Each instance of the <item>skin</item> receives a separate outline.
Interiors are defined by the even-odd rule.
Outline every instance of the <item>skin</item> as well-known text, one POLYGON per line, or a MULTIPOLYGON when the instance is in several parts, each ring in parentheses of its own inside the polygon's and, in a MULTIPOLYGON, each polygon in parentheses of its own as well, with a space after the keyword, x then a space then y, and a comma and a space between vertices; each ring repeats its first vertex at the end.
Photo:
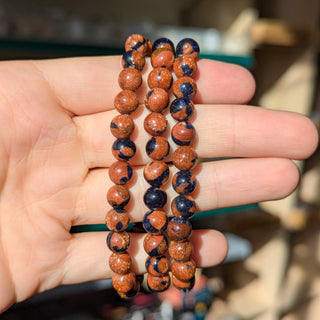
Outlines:
MULTIPOLYGON (((112 273, 106 262, 110 254, 105 243, 107 232, 97 232, 70 234, 70 226, 103 223, 106 212, 106 192, 112 184, 108 177, 108 168, 114 161, 110 146, 114 139, 108 128, 110 121, 117 113, 113 107, 113 98, 120 90, 116 81, 121 70, 120 57, 98 57, 35 61, 12 61, 0 63, 0 272, 0 312, 4 311, 16 302, 22 301, 37 293, 64 284, 70 284, 110 277, 112 273)), ((198 73, 196 77, 199 92, 195 99, 196 113, 193 123, 197 131, 195 147, 199 157, 242 157, 238 159, 218 161, 199 164, 194 170, 202 192, 196 191, 195 197, 200 211, 282 198, 290 194, 298 185, 299 173, 292 160, 308 158, 317 147, 318 135, 311 121, 304 116, 294 113, 276 111, 241 105, 248 102, 254 94, 255 84, 251 74, 241 67, 214 61, 200 60, 198 73)), ((129 184, 133 199, 127 207, 132 221, 140 221, 146 209, 141 201, 135 201, 148 187, 143 178, 143 166, 149 161, 143 151, 148 137, 142 128, 147 111, 141 106, 133 115, 136 127, 133 137, 139 151, 132 162, 136 176, 129 184)), ((198 250, 194 257, 198 266, 206 267, 221 263, 227 252, 227 242, 222 234, 213 230, 194 230, 191 239, 198 250)), ((129 251, 133 258, 135 272, 143 274, 146 255, 143 249, 143 235, 134 234, 129 251)), ((146 84, 138 90, 141 103, 147 90, 146 84)), ((170 201, 175 195, 169 183, 165 186, 170 201)), ((151 68, 148 62, 144 75, 144 84, 151 68)), ((174 123, 173 118, 168 117, 171 127, 174 123)))

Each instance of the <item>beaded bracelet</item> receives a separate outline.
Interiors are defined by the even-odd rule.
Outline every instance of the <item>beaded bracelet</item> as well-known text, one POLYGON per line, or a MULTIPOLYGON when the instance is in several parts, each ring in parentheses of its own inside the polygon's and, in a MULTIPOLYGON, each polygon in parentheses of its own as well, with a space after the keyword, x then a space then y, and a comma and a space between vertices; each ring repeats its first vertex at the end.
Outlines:
POLYGON ((195 167, 197 160, 197 155, 194 149, 190 146, 194 140, 195 136, 195 130, 193 126, 189 121, 193 115, 194 111, 194 106, 192 100, 195 96, 197 91, 197 87, 193 78, 197 71, 197 65, 196 60, 199 54, 199 46, 193 39, 187 38, 180 41, 176 48, 177 59, 175 61, 173 67, 174 72, 177 78, 173 85, 173 92, 176 98, 170 105, 170 112, 172 116, 177 122, 173 127, 171 133, 172 140, 179 146, 173 153, 173 163, 179 171, 173 176, 172 183, 173 188, 179 195, 174 198, 171 203, 171 209, 174 216, 169 222, 167 227, 168 237, 170 238, 169 253, 173 261, 171 266, 172 276, 172 284, 182 292, 187 292, 193 288, 195 281, 195 273, 196 267, 195 263, 192 259, 193 248, 191 243, 188 239, 192 230, 192 226, 189 220, 196 211, 196 205, 194 199, 189 195, 195 190, 197 182, 194 175, 190 170, 195 167))
POLYGON ((153 69, 148 76, 148 85, 150 89, 146 95, 145 104, 147 108, 151 111, 145 119, 144 124, 145 131, 152 136, 146 144, 146 151, 148 156, 152 159, 144 168, 144 178, 151 186, 146 192, 144 196, 144 201, 146 205, 150 210, 146 213, 143 219, 143 226, 147 233, 144 240, 144 247, 146 252, 149 256, 146 261, 147 277, 147 284, 150 291, 159 292, 166 290, 170 286, 169 263, 166 254, 168 247, 168 241, 165 235, 167 223, 167 216, 163 208, 167 201, 167 195, 160 187, 168 181, 169 175, 169 166, 162 160, 168 155, 170 150, 170 146, 168 142, 163 136, 167 128, 167 121, 162 112, 169 106, 169 96, 168 91, 172 88, 173 78, 170 70, 175 60, 174 45, 168 38, 160 38, 154 42, 152 47, 151 62, 153 69))
POLYGON ((139 101, 135 91, 141 86, 142 80, 141 71, 145 64, 145 56, 150 53, 151 44, 147 39, 140 35, 134 34, 127 39, 125 45, 125 52, 122 57, 122 63, 123 69, 119 75, 118 82, 122 90, 115 98, 114 103, 115 108, 120 114, 113 119, 110 125, 111 132, 116 139, 112 146, 112 152, 117 161, 112 164, 109 170, 109 176, 114 185, 108 190, 107 197, 108 203, 113 207, 106 215, 106 224, 110 231, 107 237, 107 244, 112 253, 109 259, 109 266, 113 272, 112 279, 112 285, 119 295, 123 298, 130 298, 136 295, 140 289, 140 283, 132 270, 132 260, 127 250, 130 244, 130 237, 126 230, 129 224, 129 216, 127 212, 124 208, 130 201, 130 193, 126 184, 131 180, 133 173, 132 168, 128 161, 136 154, 136 147, 134 143, 130 138, 134 130, 134 123, 130 116, 139 106, 139 101))

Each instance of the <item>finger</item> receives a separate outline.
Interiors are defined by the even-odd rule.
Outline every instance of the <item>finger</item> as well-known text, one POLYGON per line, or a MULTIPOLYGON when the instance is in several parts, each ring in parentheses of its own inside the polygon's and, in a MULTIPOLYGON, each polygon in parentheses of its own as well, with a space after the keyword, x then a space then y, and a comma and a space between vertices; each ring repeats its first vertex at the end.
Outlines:
MULTIPOLYGON (((192 195, 196 202, 198 211, 205 211, 219 208, 237 206, 269 200, 276 200, 284 197, 291 193, 295 188, 299 180, 299 173, 296 166, 290 160, 278 158, 234 159, 204 163, 198 164, 194 171, 198 184, 197 188, 192 195)), ((73 219, 73 225, 80 225, 104 223, 106 213, 111 207, 107 204, 106 197, 107 190, 112 186, 112 182, 108 179, 108 169, 98 169, 91 172, 84 183, 80 191, 78 203, 76 207, 73 219)), ((148 210, 143 201, 143 195, 149 186, 143 176, 143 167, 135 171, 135 176, 128 186, 131 193, 131 199, 126 209, 129 213, 132 222, 141 221, 144 215, 148 210)), ((166 191, 168 198, 167 204, 164 209, 169 213, 170 205, 173 198, 177 196, 169 181, 162 189, 166 191)), ((177 170, 171 167, 171 175, 177 170)))
MULTIPOLYGON (((62 284, 70 284, 112 277, 112 272, 109 267, 108 260, 111 252, 107 247, 106 242, 107 232, 91 232, 89 233, 83 233, 75 234, 70 242, 68 256, 65 262, 64 266, 62 284)), ((190 240, 195 248, 193 257, 198 267, 207 267, 216 265, 222 262, 226 255, 228 246, 226 238, 219 231, 209 230, 193 230, 190 240)), ((137 274, 141 274, 146 272, 145 263, 147 256, 143 248, 143 241, 145 234, 131 234, 129 252, 132 257, 133 262, 133 266, 132 270, 137 274)))
MULTIPOLYGON (((121 90, 118 84, 118 76, 122 68, 120 64, 120 56, 110 56, 106 57, 95 57, 71 58, 35 61, 34 64, 37 68, 37 74, 40 69, 43 77, 49 84, 63 108, 70 111, 74 114, 79 115, 90 114, 113 109, 113 103, 115 95, 121 90)), ((202 59, 199 62, 199 71, 197 77, 197 84, 199 93, 195 101, 202 103, 243 103, 248 101, 252 98, 255 88, 255 83, 252 76, 247 70, 240 66, 216 61, 202 59)), ((138 90, 141 102, 147 90, 146 79, 151 67, 148 59, 143 73, 144 81, 144 85, 138 90)))
MULTIPOLYGON (((227 157, 281 157, 293 159, 302 159, 311 155, 317 146, 318 140, 318 133, 312 122, 304 116, 290 112, 277 111, 247 106, 227 106, 197 105, 196 114, 192 122, 196 130, 196 139, 193 144, 200 158, 227 157)), ((79 136, 86 162, 89 167, 108 167, 115 161, 111 151, 111 146, 115 139, 110 132, 109 125, 117 111, 110 111, 93 115, 74 118, 78 128, 79 136)), ((134 119, 136 126, 132 137, 137 147, 137 152, 131 163, 135 165, 145 164, 149 159, 145 151, 145 146, 150 137, 143 128, 143 122, 148 112, 141 107, 134 119)), ((168 116, 169 126, 165 135, 166 139, 170 134, 170 130, 175 123, 171 116, 168 116)), ((169 136, 171 149, 176 147, 169 136)), ((171 160, 169 156, 166 160, 171 160)))

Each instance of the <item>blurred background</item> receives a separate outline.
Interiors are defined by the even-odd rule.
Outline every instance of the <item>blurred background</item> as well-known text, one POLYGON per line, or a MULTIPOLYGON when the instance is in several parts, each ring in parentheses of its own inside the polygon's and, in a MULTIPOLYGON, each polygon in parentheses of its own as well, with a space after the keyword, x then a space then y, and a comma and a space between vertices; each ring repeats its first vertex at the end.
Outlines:
MULTIPOLYGON (((202 57, 235 63, 243 66, 252 72, 257 82, 257 91, 250 104, 274 109, 296 111, 308 116, 320 127, 320 85, 319 81, 320 41, 320 2, 316 0, 170 0, 152 1, 148 0, 130 1, 84 0, 80 1, 46 0, 0 0, 0 60, 120 54, 125 40, 131 33, 141 33, 152 40, 165 36, 171 39, 175 44, 183 37, 193 37, 199 42, 202 57)), ((145 294, 131 301, 121 301, 110 287, 110 280, 97 281, 73 286, 65 286, 46 292, 14 306, 0 317, 7 320, 22 319, 154 319, 273 320, 315 320, 320 318, 320 221, 319 217, 320 199, 320 165, 318 151, 311 159, 296 162, 301 172, 301 185, 292 195, 283 200, 199 213, 193 221, 194 228, 215 228, 226 234, 230 248, 227 258, 221 266, 198 270, 196 286, 190 294, 182 295, 170 290, 162 295, 145 294)))

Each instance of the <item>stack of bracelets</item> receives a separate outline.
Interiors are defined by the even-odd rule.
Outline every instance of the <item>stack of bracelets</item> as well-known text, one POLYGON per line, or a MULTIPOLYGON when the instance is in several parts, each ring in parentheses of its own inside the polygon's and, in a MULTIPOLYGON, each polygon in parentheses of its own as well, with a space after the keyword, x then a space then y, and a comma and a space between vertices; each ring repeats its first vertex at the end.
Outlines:
POLYGON ((177 58, 175 61, 175 51, 173 43, 167 38, 161 38, 155 41, 153 45, 143 36, 136 34, 129 37, 126 41, 122 64, 123 68, 118 79, 122 91, 115 97, 114 106, 120 114, 113 119, 110 126, 112 134, 117 138, 112 147, 113 154, 117 160, 109 169, 109 177, 115 185, 110 188, 107 194, 107 200, 113 208, 106 214, 106 224, 110 231, 107 240, 107 244, 112 253, 109 260, 110 267, 113 272, 112 281, 113 287, 122 298, 131 298, 139 292, 140 283, 131 269, 132 261, 127 251, 130 244, 130 237, 126 230, 129 224, 129 216, 124 207, 129 203, 130 195, 127 185, 134 171, 128 161, 135 155, 136 146, 130 138, 134 129, 133 120, 128 116, 138 108, 139 101, 135 91, 141 86, 142 80, 141 71, 144 66, 146 56, 151 55, 151 64, 153 68, 148 77, 149 90, 145 98, 145 105, 150 111, 144 121, 144 129, 151 136, 146 145, 146 153, 152 159, 144 168, 144 178, 150 185, 143 197, 144 203, 149 209, 143 218, 143 227, 147 233, 144 240, 144 248, 148 256, 146 263, 148 288, 152 291, 161 292, 170 286, 170 264, 166 256, 168 250, 171 258, 172 284, 182 292, 190 291, 194 285, 196 265, 192 259, 193 248, 189 238, 192 228, 188 219, 196 212, 195 202, 190 195, 196 188, 196 179, 190 171, 197 163, 197 155, 191 145, 195 137, 195 129, 189 121, 195 111, 192 100, 196 94, 197 88, 193 78, 197 71, 196 59, 199 54, 199 46, 193 39, 183 39, 176 47, 177 58), (173 164, 179 171, 173 176, 172 186, 179 195, 172 200, 171 209, 174 216, 169 222, 164 207, 167 202, 167 193, 160 188, 169 180, 169 165, 163 160, 169 155, 170 145, 163 135, 167 128, 167 120, 163 112, 169 105, 169 91, 172 87, 176 99, 170 104, 170 112, 173 118, 178 121, 172 129, 171 138, 178 147, 173 154, 173 164), (177 79, 173 84, 172 67, 177 79))

